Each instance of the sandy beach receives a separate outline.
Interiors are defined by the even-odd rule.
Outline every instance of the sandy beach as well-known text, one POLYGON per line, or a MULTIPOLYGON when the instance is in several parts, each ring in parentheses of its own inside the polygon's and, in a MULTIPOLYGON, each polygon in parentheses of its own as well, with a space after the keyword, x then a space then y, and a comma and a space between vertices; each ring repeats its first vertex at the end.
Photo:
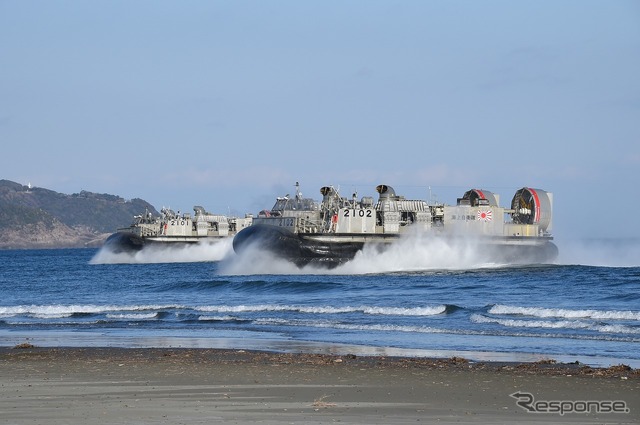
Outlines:
POLYGON ((223 423, 417 423, 640 423, 640 371, 623 365, 600 369, 579 364, 533 363, 477 363, 461 358, 435 359, 321 355, 317 354, 286 354, 238 350, 201 349, 29 348, 0 348, 0 416, 5 424, 169 423, 174 424, 223 423))

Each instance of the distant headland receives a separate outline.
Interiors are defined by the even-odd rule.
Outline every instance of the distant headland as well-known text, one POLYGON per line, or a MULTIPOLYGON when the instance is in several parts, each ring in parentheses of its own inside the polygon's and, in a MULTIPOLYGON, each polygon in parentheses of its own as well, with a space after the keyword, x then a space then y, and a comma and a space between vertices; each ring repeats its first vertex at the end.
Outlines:
POLYGON ((155 208, 147 202, 138 198, 127 200, 115 195, 101 194, 85 191, 69 195, 30 185, 24 185, 8 180, 0 180, 0 249, 61 248, 94 247, 101 246, 105 239, 119 227, 129 226, 134 215, 143 213, 147 210, 154 214, 158 214, 155 208))

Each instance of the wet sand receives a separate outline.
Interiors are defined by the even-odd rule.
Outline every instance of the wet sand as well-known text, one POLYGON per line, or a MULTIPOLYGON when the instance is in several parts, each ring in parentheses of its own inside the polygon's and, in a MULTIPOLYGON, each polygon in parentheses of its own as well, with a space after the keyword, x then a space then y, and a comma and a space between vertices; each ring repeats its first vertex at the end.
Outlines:
POLYGON ((89 423, 122 424, 301 423, 389 424, 396 423, 640 423, 640 370, 621 366, 599 369, 579 364, 531 363, 478 363, 459 358, 441 359, 290 354, 237 350, 204 349, 28 348, 0 348, 0 419, 5 424, 85 424, 89 423), (619 401, 625 409, 624 413, 599 412, 558 414, 528 412, 510 395, 519 392, 532 394, 540 411, 550 408, 543 403, 564 400, 580 410, 580 401, 619 401))

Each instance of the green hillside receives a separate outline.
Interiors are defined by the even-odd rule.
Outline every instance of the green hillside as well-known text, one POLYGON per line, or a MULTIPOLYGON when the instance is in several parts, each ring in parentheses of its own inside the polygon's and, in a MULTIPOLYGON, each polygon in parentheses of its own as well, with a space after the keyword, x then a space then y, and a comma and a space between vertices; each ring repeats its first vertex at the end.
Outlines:
POLYGON ((126 200, 116 195, 102 194, 84 191, 69 195, 38 187, 29 187, 7 180, 0 180, 0 248, 40 246, 50 247, 63 246, 79 246, 89 244, 96 245, 96 241, 113 232, 118 228, 128 226, 135 215, 143 213, 147 210, 157 215, 155 208, 147 202, 141 199, 126 200))

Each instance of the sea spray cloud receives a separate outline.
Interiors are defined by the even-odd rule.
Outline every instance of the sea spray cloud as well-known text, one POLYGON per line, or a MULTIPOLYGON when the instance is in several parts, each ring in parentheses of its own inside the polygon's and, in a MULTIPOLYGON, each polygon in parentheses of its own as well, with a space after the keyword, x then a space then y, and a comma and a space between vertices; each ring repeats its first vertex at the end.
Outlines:
POLYGON ((429 235, 419 232, 415 232, 404 236, 394 243, 384 248, 374 244, 368 245, 351 261, 337 268, 338 272, 355 274, 435 270, 458 270, 480 268, 496 266, 498 264, 485 262, 484 258, 489 248, 482 246, 475 238, 454 238, 429 235))
MULTIPOLYGON (((301 274, 302 270, 292 263, 283 259, 277 257, 268 251, 260 249, 259 244, 253 243, 247 246, 238 254, 228 256, 220 263, 220 273, 224 275, 246 275, 269 274, 280 274, 284 275, 297 274, 301 274)), ((306 273, 312 274, 310 270, 306 273)))
POLYGON ((421 232, 412 232, 387 245, 375 243, 366 244, 360 252, 353 259, 342 264, 335 268, 330 269, 311 263, 301 268, 288 261, 261 249, 258 244, 251 245, 240 254, 228 257, 221 267, 221 273, 234 275, 253 274, 361 274, 437 270, 459 270, 498 267, 503 264, 492 263, 485 260, 492 248, 484 245, 474 238, 470 238, 435 236, 421 232))
POLYGON ((232 239, 229 238, 212 241, 204 241, 194 244, 175 246, 174 245, 160 246, 148 245, 139 251, 133 252, 121 252, 117 253, 112 251, 106 246, 102 247, 91 260, 91 264, 141 264, 164 263, 199 262, 216 261, 220 261, 232 253, 232 239))
POLYGON ((558 261, 559 264, 576 264, 609 267, 635 267, 640 266, 640 239, 634 238, 616 238, 570 239, 556 238, 560 253, 558 261))

